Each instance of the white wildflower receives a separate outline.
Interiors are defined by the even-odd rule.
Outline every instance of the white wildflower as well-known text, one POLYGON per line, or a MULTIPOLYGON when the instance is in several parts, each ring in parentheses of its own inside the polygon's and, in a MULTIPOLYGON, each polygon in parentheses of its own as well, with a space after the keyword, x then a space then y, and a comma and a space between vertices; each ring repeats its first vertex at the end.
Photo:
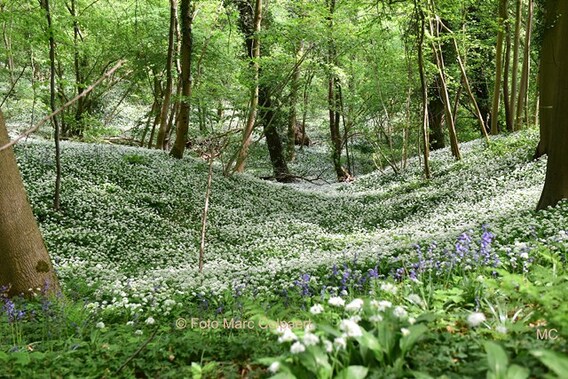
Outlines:
POLYGON ((305 346, 311 346, 315 345, 319 343, 319 337, 316 335, 312 333, 305 333, 303 338, 303 342, 305 346))
POLYGON ((129 321, 125 324, 128 326, 130 326, 134 325, 134 321, 129 321))
POLYGON ((333 306, 340 307, 344 306, 345 302, 341 297, 331 297, 328 301, 329 304, 333 306))
POLYGON ((281 343, 285 342, 289 342, 297 340, 299 338, 289 329, 285 329, 283 335, 278 338, 278 342, 281 343))
POLYGON ((150 317, 148 317, 145 321, 146 324, 149 325, 153 325, 155 322, 154 318, 150 317))
POLYGON ((324 340, 323 342, 326 352, 331 353, 333 350, 333 344, 328 340, 324 340))
POLYGON ((410 330, 406 328, 401 328, 401 332, 403 336, 408 336, 410 334, 410 330))
POLYGON ((383 312, 387 309, 391 307, 392 307, 392 303, 390 301, 382 300, 384 301, 379 301, 373 300, 372 302, 371 300, 371 305, 377 309, 378 311, 383 312))
POLYGON ((423 306, 424 304, 424 302, 420 296, 416 294, 412 294, 407 297, 408 301, 419 306, 423 306))
POLYGON ((335 346, 337 350, 344 349, 346 348, 346 339, 343 337, 338 337, 336 338, 335 338, 333 343, 335 346))
POLYGON ((314 304, 310 309, 310 313, 315 314, 313 315, 321 314, 324 310, 323 306, 320 304, 314 304))
POLYGON ((394 316, 400 319, 406 318, 407 316, 407 312, 402 306, 398 306, 394 308, 393 313, 394 316))
POLYGON ((468 322, 470 326, 475 327, 479 325, 486 320, 486 318, 484 314, 479 312, 474 312, 468 316, 467 321, 468 322))
POLYGON ((363 300, 358 298, 359 299, 355 299, 345 306, 345 309, 348 311, 359 311, 362 307, 364 303, 363 300))
POLYGON ((297 354, 301 353, 305 351, 305 347, 302 343, 298 342, 295 342, 290 348, 290 352, 293 354, 297 354))
POLYGON ((136 335, 142 335, 143 333, 143 331, 141 330, 137 330, 133 333, 136 335))
POLYGON ((383 317, 381 315, 377 314, 375 315, 373 315, 368 319, 372 322, 376 322, 378 323, 383 321, 383 317))
POLYGON ((417 320, 413 317, 409 317, 411 318, 408 318, 408 321, 410 325, 413 325, 416 321, 417 320))
POLYGON ((396 294, 397 290, 397 287, 391 283, 383 283, 381 286, 381 290, 392 294, 396 294))
POLYGON ((340 321, 340 325, 339 328, 349 337, 358 337, 362 336, 362 331, 360 326, 355 322, 351 320, 347 319, 340 321))
POLYGON ((96 325, 96 328, 101 329, 105 328, 105 324, 101 321, 102 322, 98 322, 96 325))
POLYGON ((275 373, 279 371, 280 367, 280 362, 276 361, 270 365, 268 369, 271 373, 275 373))
POLYGON ((507 334, 508 330, 504 325, 500 325, 496 327, 496 331, 501 334, 507 334))

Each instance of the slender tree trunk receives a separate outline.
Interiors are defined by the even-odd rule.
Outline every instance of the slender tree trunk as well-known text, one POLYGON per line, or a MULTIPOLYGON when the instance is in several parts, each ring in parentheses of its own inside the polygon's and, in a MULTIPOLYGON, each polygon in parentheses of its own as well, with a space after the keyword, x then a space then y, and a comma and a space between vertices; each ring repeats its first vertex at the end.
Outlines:
POLYGON ((568 48, 568 1, 562 0, 547 0, 545 7, 545 30, 542 44, 540 70, 541 118, 541 142, 544 142, 543 148, 548 157, 545 183, 537 209, 544 209, 550 206, 554 206, 562 199, 568 198, 568 141, 568 120, 565 113, 568 108, 568 56, 566 52, 568 48))
POLYGON ((181 57, 181 70, 182 90, 180 104, 179 114, 177 122, 176 138, 170 154, 176 158, 181 159, 184 153, 189 126, 190 108, 190 102, 192 85, 191 80, 191 69, 192 39, 192 27, 193 17, 191 4, 191 0, 181 0, 181 32, 182 36, 181 57))
MULTIPOLYGON (((431 179, 431 174, 429 162, 429 140, 428 133, 429 129, 428 104, 428 87, 426 81, 424 69, 424 51, 425 23, 425 16, 423 11, 418 4, 418 0, 414 0, 415 11, 418 15, 420 22, 419 26, 418 49, 418 64, 422 96, 422 108, 423 120, 421 129, 423 145, 424 171, 426 179, 431 179)), ((420 142, 418 145, 418 149, 420 152, 420 142)))
POLYGON ((506 43, 504 63, 503 90, 503 103, 505 112, 506 126, 508 131, 513 131, 514 121, 514 116, 511 112, 511 104, 515 101, 510 97, 509 84, 510 86, 509 74, 510 76, 511 43, 510 24, 506 23, 505 33, 506 43))
POLYGON ((166 84, 160 114, 160 124, 155 147, 158 149, 165 149, 165 141, 167 130, 168 112, 170 108, 170 101, 172 92, 173 82, 172 74, 175 45, 175 25, 177 17, 177 0, 170 0, 170 25, 168 41, 168 49, 166 63, 166 84))
MULTIPOLYGON (((444 106, 444 114, 449 136, 452 154, 457 160, 461 160, 461 153, 460 153, 456 130, 451 107, 451 103, 446 82, 445 67, 441 47, 439 43, 437 45, 432 41, 432 47, 436 60, 436 64, 438 68, 438 72, 440 87, 440 94, 441 94, 444 106)), ((439 31, 440 25, 439 20, 435 26, 431 17, 429 21, 430 27, 431 35, 439 37, 439 31)))
MULTIPOLYGON (((54 294, 59 291, 59 284, 40 232, 28 201, 13 150, 11 147, 0 152, 0 171, 2 175, 0 182, 0 262, 0 287, 9 287, 8 295, 13 296, 23 294, 31 296, 29 289, 43 288, 54 294)), ((1 111, 0 114, 0 147, 10 142, 1 111)))
POLYGON ((309 90, 314 76, 314 72, 312 71, 308 73, 305 85, 303 91, 303 101, 302 116, 301 131, 302 139, 300 147, 300 150, 303 150, 303 148, 306 143, 306 126, 308 110, 309 100, 309 90))
POLYGON ((333 33, 334 29, 334 16, 336 4, 336 0, 327 0, 328 12, 328 31, 329 35, 328 46, 328 64, 330 67, 328 81, 328 99, 329 121, 331 139, 332 155, 332 160, 338 181, 343 181, 347 178, 347 174, 341 163, 342 141, 340 130, 340 114, 339 89, 340 83, 330 66, 337 66, 337 55, 333 33))
MULTIPOLYGON (((514 118, 516 114, 516 104, 518 84, 518 70, 520 46, 521 23, 522 17, 522 8, 523 0, 516 0, 516 10, 515 29, 514 33, 513 54, 512 78, 512 82, 510 106, 510 113, 514 118)), ((516 127, 513 125, 513 129, 516 127)))
POLYGON ((152 112, 151 116, 153 119, 151 131, 147 147, 150 149, 154 146, 154 139, 156 127, 159 123, 160 115, 161 104, 162 94, 162 88, 160 80, 157 73, 154 71, 154 85, 153 83, 154 91, 154 100, 151 112, 152 112))
POLYGON ((303 51, 303 42, 300 40, 295 56, 295 64, 291 80, 290 103, 290 107, 288 123, 287 143, 286 152, 286 157, 288 161, 293 161, 295 157, 295 138, 297 126, 297 108, 300 76, 301 72, 299 59, 303 51))
POLYGON ((235 167, 235 171, 239 172, 243 172, 245 167, 245 162, 248 156, 248 150, 252 140, 252 134, 255 125, 259 100, 259 77, 260 69, 258 61, 260 57, 260 38, 259 33, 261 28, 262 14, 262 0, 256 0, 255 3, 253 25, 254 24, 252 41, 248 42, 252 45, 248 49, 252 54, 253 78, 253 84, 251 89, 250 104, 246 124, 243 133, 241 146, 238 155, 235 167))
POLYGON ((524 53, 522 70, 521 81, 519 90, 516 114, 515 130, 520 130, 523 123, 523 113, 527 110, 525 109, 526 103, 526 99, 528 92, 530 69, 530 53, 532 28, 533 8, 533 0, 529 0, 528 12, 526 29, 524 53))
MULTIPOLYGON (((49 36, 49 47, 50 69, 50 106, 53 113, 57 110, 55 96, 56 98, 56 90, 55 79, 56 75, 55 64, 55 44, 53 28, 50 10, 49 0, 40 0, 40 6, 44 9, 49 36)), ((60 145, 60 130, 56 117, 52 118, 54 130, 55 152, 56 174, 54 194, 53 202, 53 206, 56 211, 60 211, 60 199, 61 177, 60 145)))
POLYGON ((504 28, 504 23, 507 18, 507 0, 500 0, 499 7, 499 28, 497 38, 496 68, 494 89, 493 96, 491 124, 491 134, 495 135, 499 133, 498 125, 499 107, 501 92, 503 65, 503 50, 504 28))

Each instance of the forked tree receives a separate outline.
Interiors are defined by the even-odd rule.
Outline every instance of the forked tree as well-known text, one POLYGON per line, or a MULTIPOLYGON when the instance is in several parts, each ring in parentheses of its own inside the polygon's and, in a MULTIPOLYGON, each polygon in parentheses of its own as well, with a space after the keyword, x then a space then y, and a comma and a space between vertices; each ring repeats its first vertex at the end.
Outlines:
MULTIPOLYGON (((29 295, 29 289, 46 288, 50 292, 55 292, 59 290, 59 284, 38 226, 31 209, 12 147, 0 151, 0 272, 0 287, 7 287, 9 296, 22 294, 29 295)), ((1 111, 0 113, 0 147, 10 142, 1 111)))

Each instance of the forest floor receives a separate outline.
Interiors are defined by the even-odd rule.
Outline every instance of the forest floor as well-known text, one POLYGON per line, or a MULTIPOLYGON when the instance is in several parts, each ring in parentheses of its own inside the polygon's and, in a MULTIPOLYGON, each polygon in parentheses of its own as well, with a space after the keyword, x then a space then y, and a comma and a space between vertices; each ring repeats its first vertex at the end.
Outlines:
MULTIPOLYGON (((129 147, 63 142, 62 213, 51 210, 54 169, 53 147, 47 142, 31 141, 17 145, 16 152, 28 194, 62 284, 64 297, 49 300, 38 289, 37 303, 4 300, 0 321, 0 377, 263 377, 276 372, 279 378, 401 378, 405 377, 476 378, 492 375, 496 378, 566 377, 568 361, 557 353, 565 353, 568 321, 566 254, 568 250, 568 202, 546 211, 534 211, 544 181, 545 159, 530 160, 538 138, 535 130, 493 138, 488 146, 480 140, 462 144, 462 161, 455 161, 447 149, 432 153, 433 180, 424 180, 418 158, 410 159, 407 169, 398 175, 390 169, 361 176, 351 183, 317 185, 306 183, 284 185, 255 178, 267 168, 251 163, 251 173, 224 178, 216 167, 211 197, 203 273, 198 272, 198 256, 207 171, 205 162, 189 157, 176 161, 163 152, 129 147), (303 325, 292 331, 274 330, 270 319, 303 325), (303 328, 309 320, 316 329, 303 328)), ((295 171, 308 173, 326 171, 317 149, 309 148, 298 154, 295 171)))

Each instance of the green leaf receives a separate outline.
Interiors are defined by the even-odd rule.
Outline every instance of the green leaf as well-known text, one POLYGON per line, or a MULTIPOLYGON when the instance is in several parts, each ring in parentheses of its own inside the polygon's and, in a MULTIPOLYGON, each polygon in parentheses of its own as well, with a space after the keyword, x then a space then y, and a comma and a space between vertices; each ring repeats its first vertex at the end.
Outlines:
POLYGON ((321 348, 317 346, 309 347, 305 353, 300 355, 299 359, 303 366, 311 372, 315 374, 319 377, 323 377, 325 378, 330 377, 332 372, 332 368, 329 363, 327 354, 323 352, 321 348))
POLYGON ((272 379, 296 379, 296 376, 289 372, 280 372, 275 375, 270 378, 272 379))
POLYGON ((565 356, 552 351, 544 350, 536 350, 531 352, 531 354, 540 360, 540 361, 561 378, 565 378, 568 371, 568 357, 565 356))
POLYGON ((434 379, 433 377, 426 373, 413 371, 413 372, 410 373, 415 377, 413 378, 420 379, 434 379))
POLYGON ((403 354, 409 351, 423 334, 427 332, 428 328, 423 324, 416 324, 409 327, 410 334, 402 337, 399 343, 401 350, 403 354))
POLYGON ((500 345, 495 343, 491 341, 486 341, 484 344, 487 355, 488 362, 489 366, 491 372, 495 374, 497 378, 504 378, 507 371, 508 362, 508 358, 506 353, 500 345))
POLYGON ((371 333, 363 329, 363 336, 356 338, 360 345, 361 354, 363 357, 367 350, 371 350, 377 361, 382 362, 383 358, 383 350, 377 338, 371 333))
POLYGON ((530 371, 526 368, 513 364, 508 368, 506 377, 508 378, 506 379, 525 379, 529 377, 530 373, 530 371))
POLYGON ((335 379, 362 379, 366 377, 369 369, 363 366, 350 366, 344 369, 335 376, 335 379))

